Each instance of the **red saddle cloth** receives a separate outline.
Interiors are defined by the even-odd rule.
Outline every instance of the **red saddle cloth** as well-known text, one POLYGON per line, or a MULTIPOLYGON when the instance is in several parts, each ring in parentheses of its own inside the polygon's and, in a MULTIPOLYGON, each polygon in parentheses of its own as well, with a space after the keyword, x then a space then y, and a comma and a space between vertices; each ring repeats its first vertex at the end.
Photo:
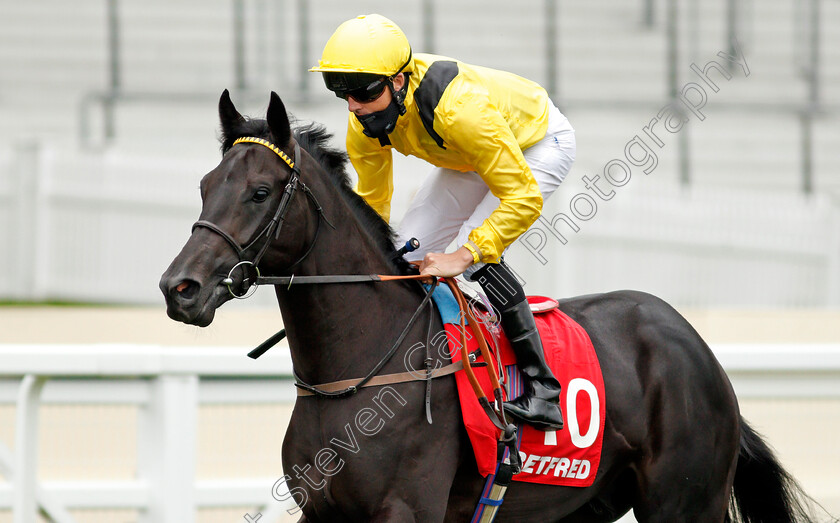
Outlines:
MULTIPOLYGON (((553 300, 541 297, 529 297, 544 347, 547 361, 562 387, 560 402, 566 426, 560 431, 544 432, 527 425, 519 425, 517 446, 523 465, 523 471, 513 477, 514 481, 570 486, 586 487, 594 482, 600 461, 605 417, 605 390, 600 365, 589 337, 582 327, 558 309, 545 307, 545 303, 553 300)), ((486 476, 495 472, 498 432, 480 406, 464 372, 457 372, 456 379, 464 422, 473 447, 480 474, 486 476)), ((515 357, 507 339, 502 334, 497 341, 512 397, 518 396, 522 389, 521 377, 515 365, 515 357)), ((457 325, 447 324, 446 329, 453 361, 460 360, 460 340, 457 325)), ((493 397, 489 379, 484 369, 476 368, 475 373, 489 398, 493 397)), ((476 339, 468 335, 468 351, 477 349, 476 339)), ((482 326, 492 348, 492 338, 482 326)))

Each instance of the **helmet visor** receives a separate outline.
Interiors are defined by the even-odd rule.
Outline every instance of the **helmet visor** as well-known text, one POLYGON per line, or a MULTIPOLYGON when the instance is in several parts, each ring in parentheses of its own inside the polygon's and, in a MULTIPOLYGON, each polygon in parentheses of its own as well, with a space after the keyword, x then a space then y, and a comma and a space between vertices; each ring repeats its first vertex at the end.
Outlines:
POLYGON ((327 88, 335 93, 336 96, 345 100, 350 96, 360 103, 367 103, 376 100, 382 93, 387 85, 388 78, 381 75, 365 73, 323 72, 323 77, 327 88))

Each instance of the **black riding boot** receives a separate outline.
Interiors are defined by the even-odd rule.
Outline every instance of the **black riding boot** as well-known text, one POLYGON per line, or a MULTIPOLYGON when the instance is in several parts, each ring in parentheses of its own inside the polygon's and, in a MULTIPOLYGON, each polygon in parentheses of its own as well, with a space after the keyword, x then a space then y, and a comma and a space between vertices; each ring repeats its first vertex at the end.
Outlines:
POLYGON ((540 338, 533 316, 521 285, 503 263, 485 265, 471 277, 480 283, 491 303, 500 313, 501 325, 510 342, 517 359, 517 364, 525 380, 523 394, 511 401, 504 404, 505 412, 518 419, 530 424, 540 430, 558 430, 563 428, 563 420, 559 403, 560 385, 547 364, 540 338))
POLYGON ((519 369, 525 379, 523 394, 511 401, 504 404, 505 411, 514 417, 530 424, 540 430, 558 430, 563 428, 563 420, 559 404, 559 396, 561 387, 546 362, 542 345, 528 301, 522 301, 501 312, 501 323, 516 356, 519 369))

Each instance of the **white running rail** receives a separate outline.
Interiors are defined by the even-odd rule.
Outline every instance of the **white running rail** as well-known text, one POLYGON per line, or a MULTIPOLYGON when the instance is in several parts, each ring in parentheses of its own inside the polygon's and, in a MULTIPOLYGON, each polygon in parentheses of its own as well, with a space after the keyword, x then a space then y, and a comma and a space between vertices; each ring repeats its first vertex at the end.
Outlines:
MULTIPOLYGON (((193 348, 146 345, 0 345, 0 403, 17 405, 14 453, 0 440, 0 472, 10 483, 0 486, 0 509, 13 509, 14 523, 33 523, 39 510, 47 513, 56 523, 73 523, 69 510, 78 507, 138 509, 141 523, 193 523, 198 507, 251 506, 262 508, 262 523, 269 523, 295 505, 281 503, 272 498, 270 488, 277 478, 237 478, 202 481, 195 478, 197 419, 198 406, 204 403, 256 404, 261 403, 293 403, 295 398, 289 353, 281 347, 256 362, 245 357, 246 348, 193 348), (136 404, 141 410, 138 437, 138 476, 131 481, 42 481, 37 477, 38 457, 39 405, 46 404, 103 404, 136 404)), ((740 398, 791 398, 840 399, 840 344, 714 345, 713 350, 730 376, 740 398)))

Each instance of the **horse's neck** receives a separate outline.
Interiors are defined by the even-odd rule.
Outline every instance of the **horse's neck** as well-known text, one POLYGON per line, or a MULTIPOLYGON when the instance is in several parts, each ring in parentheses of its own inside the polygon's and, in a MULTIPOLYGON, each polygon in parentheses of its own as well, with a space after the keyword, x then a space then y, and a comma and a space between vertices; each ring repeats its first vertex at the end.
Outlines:
MULTIPOLYGON (((296 371, 305 381, 318 383, 363 376, 386 353, 420 302, 422 296, 414 282, 378 282, 374 283, 341 283, 298 285, 277 289, 278 302, 282 313, 296 371)), ((380 273, 391 270, 383 256, 349 210, 334 212, 329 217, 337 229, 324 229, 316 247, 301 265, 299 274, 363 274, 380 273)))

